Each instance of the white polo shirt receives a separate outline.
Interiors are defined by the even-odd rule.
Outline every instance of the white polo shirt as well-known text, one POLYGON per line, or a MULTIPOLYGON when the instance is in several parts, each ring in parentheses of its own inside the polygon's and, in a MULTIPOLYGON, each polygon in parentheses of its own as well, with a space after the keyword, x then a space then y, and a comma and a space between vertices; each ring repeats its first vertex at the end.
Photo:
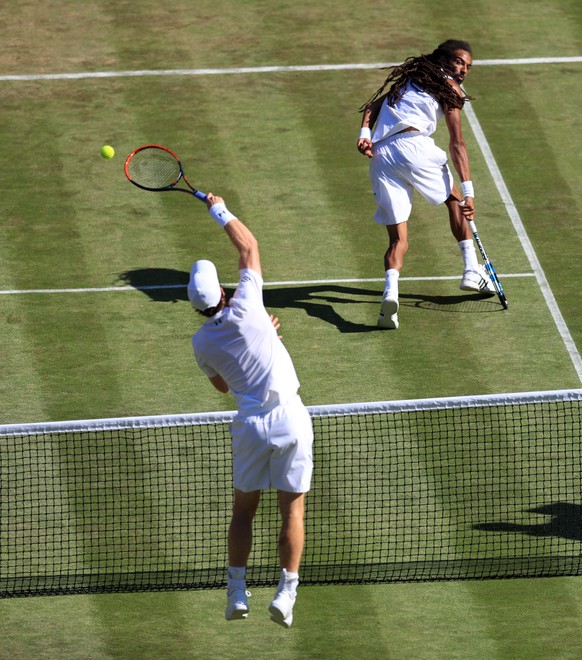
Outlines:
POLYGON ((299 382, 290 356, 279 337, 263 304, 262 293, 263 280, 259 273, 250 269, 241 269, 240 281, 233 297, 225 308, 204 323, 192 338, 192 343, 196 360, 203 372, 210 378, 219 375, 225 380, 236 400, 239 414, 245 416, 261 414, 294 399, 299 388, 299 382))
POLYGON ((375 126, 372 140, 375 144, 386 138, 391 136, 408 127, 415 127, 422 135, 431 136, 436 130, 438 121, 444 114, 439 102, 431 95, 414 87, 409 81, 402 98, 398 100, 394 107, 390 106, 386 99, 382 104, 375 126))

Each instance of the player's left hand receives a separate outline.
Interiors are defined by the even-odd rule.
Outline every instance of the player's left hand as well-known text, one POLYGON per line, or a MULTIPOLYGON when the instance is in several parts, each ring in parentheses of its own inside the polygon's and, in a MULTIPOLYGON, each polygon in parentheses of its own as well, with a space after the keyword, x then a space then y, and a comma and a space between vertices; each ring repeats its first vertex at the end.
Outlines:
MULTIPOLYGON (((281 324, 278 318, 272 314, 269 314, 271 322, 276 331, 280 330, 281 324)), ((281 338, 282 340, 282 335, 278 335, 280 340, 281 338)))
POLYGON ((474 203, 473 198, 469 197, 465 197, 463 201, 459 203, 463 216, 468 220, 472 220, 474 216, 475 209, 474 208, 474 203))

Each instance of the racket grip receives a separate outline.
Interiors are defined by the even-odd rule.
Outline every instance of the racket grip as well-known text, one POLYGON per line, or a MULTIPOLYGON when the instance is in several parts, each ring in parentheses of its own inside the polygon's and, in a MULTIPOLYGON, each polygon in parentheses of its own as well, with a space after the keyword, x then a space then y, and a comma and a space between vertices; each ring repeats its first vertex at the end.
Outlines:
POLYGON ((206 202, 207 197, 206 194, 198 190, 194 190, 193 193, 195 197, 204 202, 206 202))

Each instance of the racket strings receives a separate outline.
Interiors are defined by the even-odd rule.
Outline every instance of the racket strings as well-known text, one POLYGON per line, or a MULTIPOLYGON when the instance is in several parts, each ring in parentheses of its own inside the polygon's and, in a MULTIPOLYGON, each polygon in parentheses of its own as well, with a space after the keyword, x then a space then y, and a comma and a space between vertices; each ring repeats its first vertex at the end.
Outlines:
POLYGON ((160 149, 154 148, 150 148, 136 152, 129 162, 127 168, 127 172, 132 181, 141 186, 152 189, 163 189, 174 184, 179 180, 181 173, 181 169, 177 160, 169 153, 160 149))

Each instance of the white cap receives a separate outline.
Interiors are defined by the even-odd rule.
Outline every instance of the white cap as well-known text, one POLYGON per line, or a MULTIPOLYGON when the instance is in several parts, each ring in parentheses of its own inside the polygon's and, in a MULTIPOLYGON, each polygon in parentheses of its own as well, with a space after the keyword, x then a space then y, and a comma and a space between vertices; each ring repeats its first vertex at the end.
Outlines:
POLYGON ((222 294, 217 272, 216 268, 212 262, 207 260, 199 260, 194 263, 191 269, 189 282, 187 291, 189 300, 194 308, 201 311, 217 306, 221 299, 222 294))

